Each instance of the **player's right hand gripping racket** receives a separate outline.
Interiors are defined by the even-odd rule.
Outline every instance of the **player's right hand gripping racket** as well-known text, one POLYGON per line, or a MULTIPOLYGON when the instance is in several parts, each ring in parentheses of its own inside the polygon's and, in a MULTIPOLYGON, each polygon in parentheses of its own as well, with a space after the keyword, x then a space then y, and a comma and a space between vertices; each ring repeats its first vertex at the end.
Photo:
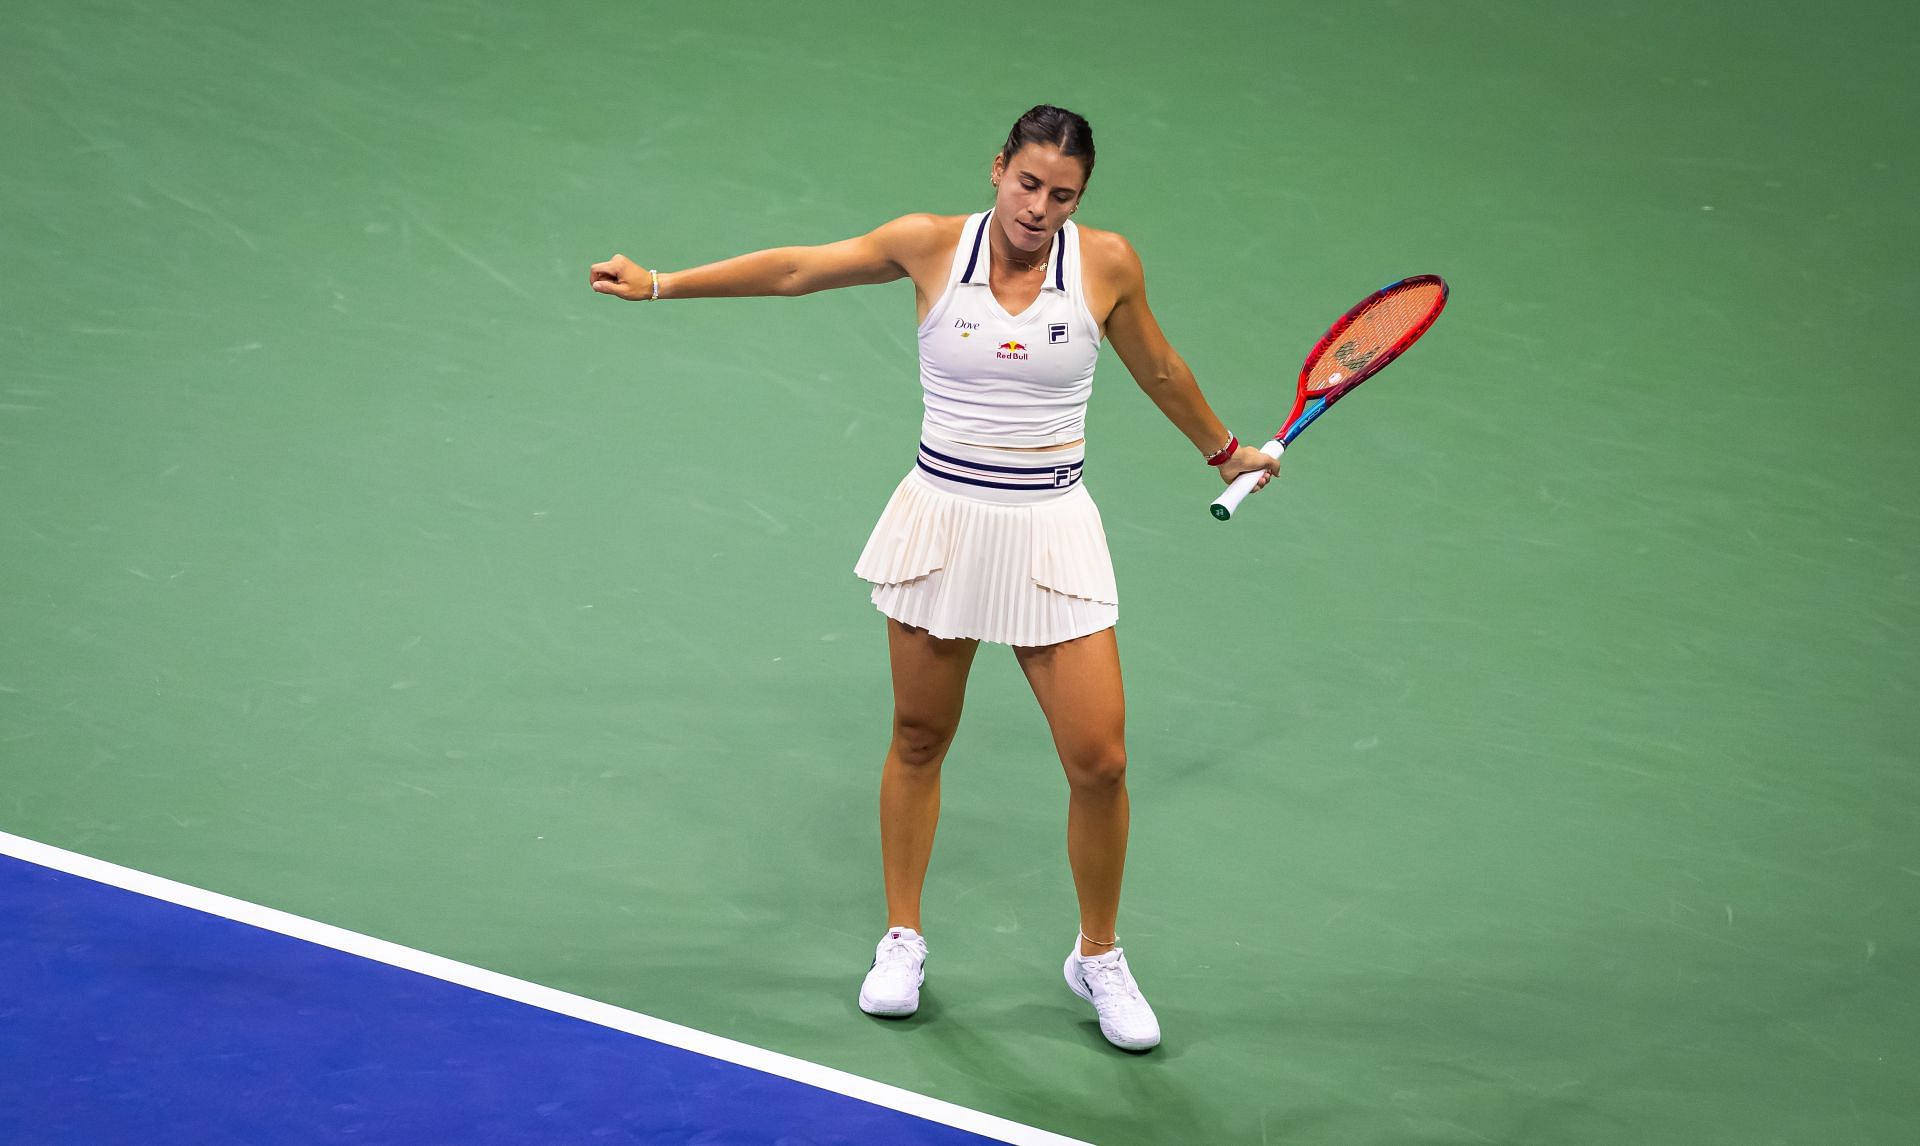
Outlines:
MULTIPOLYGON (((1438 317, 1447 302, 1448 286, 1438 275, 1420 275, 1397 281, 1368 296, 1339 319, 1309 353, 1299 377, 1297 401, 1281 431, 1261 449, 1270 456, 1277 458, 1305 429, 1343 397, 1378 372, 1420 338, 1438 317)), ((1213 517, 1226 522, 1253 487, 1263 470, 1238 476, 1210 507, 1213 517)))

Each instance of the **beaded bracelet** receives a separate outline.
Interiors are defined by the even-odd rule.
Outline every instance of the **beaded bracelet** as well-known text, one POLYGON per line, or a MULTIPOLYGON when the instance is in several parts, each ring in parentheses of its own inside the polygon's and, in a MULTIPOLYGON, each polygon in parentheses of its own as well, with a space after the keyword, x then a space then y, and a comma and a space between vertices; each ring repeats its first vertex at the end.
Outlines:
POLYGON ((1230 460, 1239 447, 1238 438, 1230 432, 1228 441, 1221 449, 1206 459, 1208 465, 1217 467, 1230 460))

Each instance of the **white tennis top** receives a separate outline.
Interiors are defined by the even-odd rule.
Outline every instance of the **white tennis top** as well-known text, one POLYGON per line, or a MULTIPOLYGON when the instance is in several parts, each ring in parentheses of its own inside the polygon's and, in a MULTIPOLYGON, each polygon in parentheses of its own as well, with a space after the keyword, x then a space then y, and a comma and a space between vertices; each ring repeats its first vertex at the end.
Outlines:
POLYGON ((956 442, 1005 447, 1044 447, 1084 438, 1085 415, 1102 334, 1087 306, 1080 266, 1080 248, 1076 225, 1068 220, 1057 234, 1049 254, 1045 283, 1034 303, 1018 315, 1009 314, 995 297, 988 281, 991 253, 986 231, 992 212, 970 215, 962 231, 945 290, 917 330, 924 405, 923 431, 956 442))

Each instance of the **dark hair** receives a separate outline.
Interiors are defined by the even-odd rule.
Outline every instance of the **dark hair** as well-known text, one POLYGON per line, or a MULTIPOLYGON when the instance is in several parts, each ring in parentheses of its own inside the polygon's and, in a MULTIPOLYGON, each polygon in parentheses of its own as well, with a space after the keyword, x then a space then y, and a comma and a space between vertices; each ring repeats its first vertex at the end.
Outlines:
POLYGON ((1001 153, 1003 160, 1010 162, 1015 154, 1024 146, 1031 144, 1057 146, 1065 157, 1081 159, 1087 176, 1091 175, 1095 160, 1095 147, 1090 125, 1082 116, 1062 108, 1045 104, 1035 106, 1018 119, 1009 134, 1001 153))

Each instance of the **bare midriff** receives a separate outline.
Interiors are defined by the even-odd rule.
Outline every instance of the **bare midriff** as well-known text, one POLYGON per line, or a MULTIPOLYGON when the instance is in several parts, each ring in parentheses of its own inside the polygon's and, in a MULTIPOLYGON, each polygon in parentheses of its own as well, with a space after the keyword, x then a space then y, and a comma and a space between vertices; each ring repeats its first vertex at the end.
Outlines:
POLYGON ((1054 451, 1078 446, 1084 444, 1084 438, 1045 446, 1026 447, 989 445, 961 442, 960 444, 974 446, 978 448, 1019 452, 1039 452, 1054 451))

